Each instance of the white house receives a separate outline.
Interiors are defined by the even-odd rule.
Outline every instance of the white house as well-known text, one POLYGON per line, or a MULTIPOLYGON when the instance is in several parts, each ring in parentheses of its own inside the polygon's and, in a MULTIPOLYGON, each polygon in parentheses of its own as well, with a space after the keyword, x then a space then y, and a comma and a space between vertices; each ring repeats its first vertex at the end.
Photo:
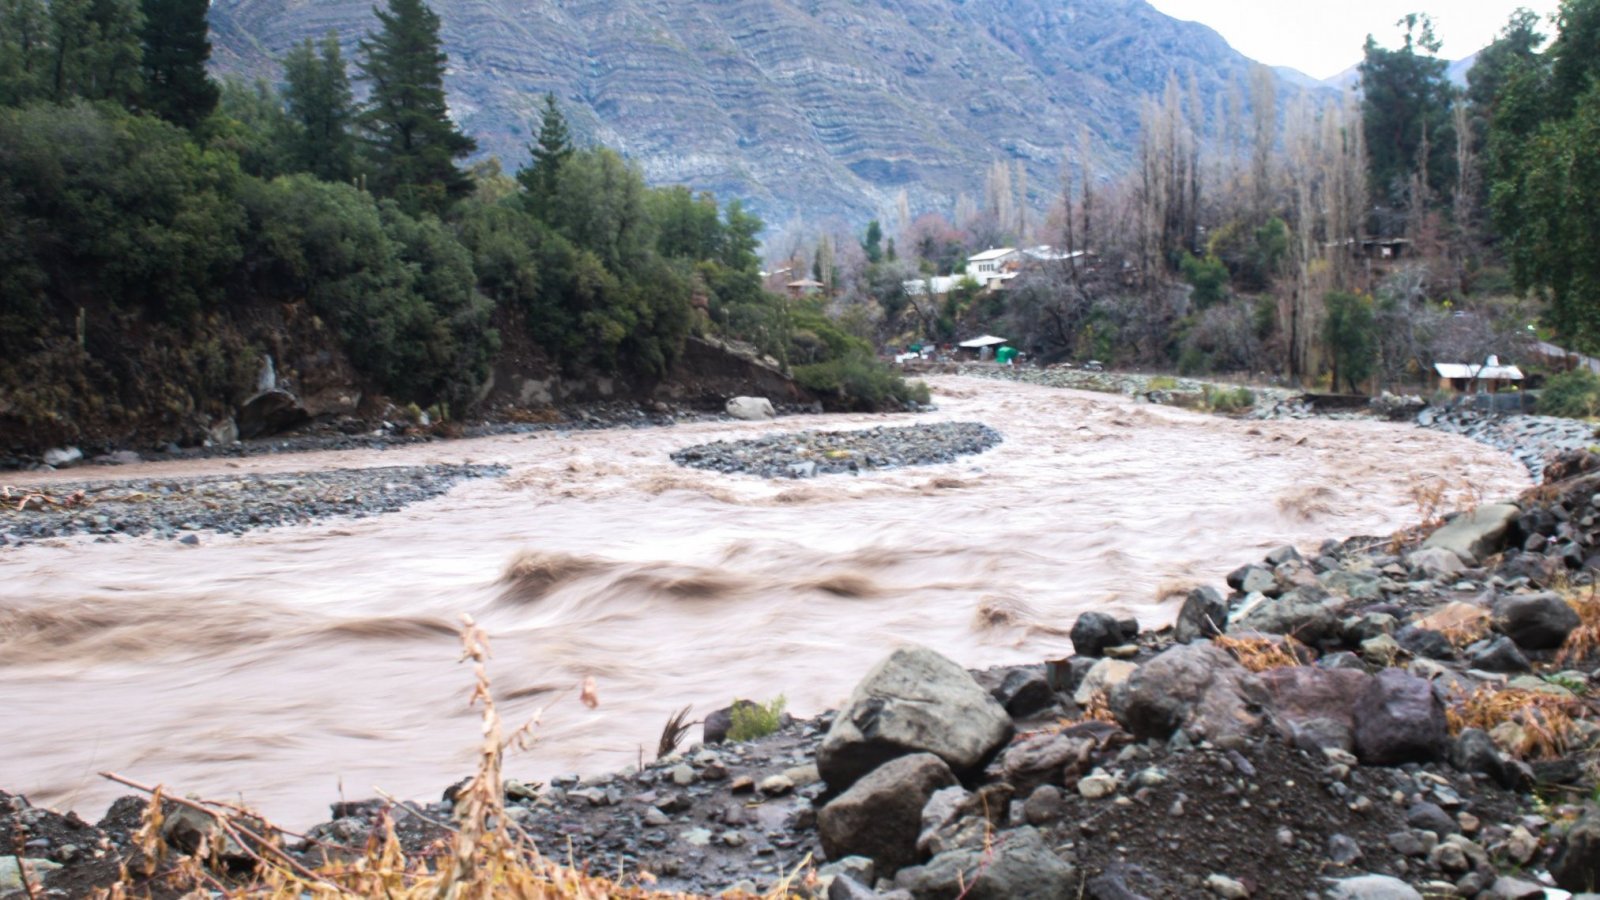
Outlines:
POLYGON ((983 287, 987 288, 990 282, 1000 278, 1010 269, 1014 271, 1016 263, 1020 261, 1022 255, 1013 247, 990 249, 968 257, 967 264, 967 274, 973 278, 983 287))

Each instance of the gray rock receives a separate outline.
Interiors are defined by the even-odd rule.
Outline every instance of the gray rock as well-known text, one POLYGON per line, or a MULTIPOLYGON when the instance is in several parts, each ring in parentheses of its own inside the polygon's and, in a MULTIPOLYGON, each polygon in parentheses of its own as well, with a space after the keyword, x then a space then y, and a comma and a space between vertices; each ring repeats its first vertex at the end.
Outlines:
POLYGON ((1110 863, 1100 875, 1088 881, 1084 888, 1084 900, 1147 900, 1151 897, 1174 896, 1171 887, 1158 876, 1141 867, 1124 863, 1110 863))
POLYGON ((1208 643, 1173 646, 1148 662, 1111 692, 1110 705, 1119 722, 1139 739, 1167 740, 1180 727, 1193 738, 1216 739, 1257 734, 1266 723, 1268 696, 1259 679, 1241 666, 1228 653, 1208 643))
POLYGON ((1299 553, 1296 548, 1291 545, 1283 545, 1272 550, 1265 557, 1265 561, 1274 568, 1286 562, 1302 562, 1303 558, 1299 553))
POLYGON ((880 873, 890 873, 917 861, 917 842, 922 826, 922 812, 929 798, 941 788, 957 785, 956 778, 942 759, 930 753, 920 753, 891 760, 854 783, 849 789, 824 806, 817 814, 817 825, 823 848, 830 859, 856 855, 872 858, 880 873))
POLYGON ((1370 573, 1335 570, 1319 576, 1317 581, 1329 592, 1356 600, 1370 601, 1378 599, 1381 595, 1379 576, 1370 573))
POLYGON ((1406 557, 1407 565, 1414 571, 1419 572, 1430 578, 1448 578, 1459 574, 1467 568, 1453 551, 1440 547, 1416 549, 1406 557))
POLYGON ((1269 696, 1280 733, 1303 748, 1336 746, 1348 751, 1353 740, 1355 703, 1372 682, 1372 676, 1361 670, 1297 666, 1271 669, 1258 675, 1269 696))
MULTIPOLYGON (((1208 586, 1202 586, 1189 591, 1176 620, 1174 636, 1178 643, 1189 643, 1220 634, 1227 623, 1228 611, 1227 603, 1218 591, 1208 586)), ((1256 567, 1245 567, 1264 576, 1270 584, 1271 575, 1256 567)))
POLYGON ((1276 587, 1276 581, 1271 571, 1258 565, 1248 564, 1235 570, 1228 575, 1226 580, 1229 587, 1243 594, 1270 592, 1276 587))
POLYGON ((1435 803, 1420 801, 1411 805, 1406 812, 1406 823, 1414 828, 1432 832, 1442 838, 1448 835, 1459 833, 1460 827, 1456 819, 1435 803))
POLYGON ((1119 645, 1124 642, 1123 630, 1118 620, 1109 614, 1098 612, 1088 612, 1079 616, 1072 627, 1070 637, 1077 655, 1091 657, 1101 657, 1106 648, 1119 645))
POLYGON ((1364 854, 1360 846, 1355 840, 1344 834, 1335 834, 1329 838, 1327 854, 1328 859, 1336 865, 1343 866, 1349 866, 1362 858, 1364 854))
POLYGON ((1531 670, 1530 662, 1510 637, 1501 636, 1489 641, 1481 642, 1469 649, 1469 663, 1472 668, 1489 672, 1512 673, 1526 672, 1531 670))
POLYGON ((1574 892, 1591 891, 1600 886, 1600 810, 1589 804, 1577 821, 1561 836, 1549 864, 1548 869, 1556 884, 1563 889, 1574 892))
POLYGON ((1098 745, 1092 737, 1076 737, 1058 733, 1044 732, 1029 737, 1006 749, 999 763, 1006 781, 1023 794, 1044 783, 1061 784, 1068 770, 1081 771, 1098 745))
POLYGON ((1385 669, 1375 676, 1358 698, 1354 710, 1355 752, 1362 762, 1371 765, 1395 765, 1407 762, 1431 761, 1439 758, 1447 746, 1448 735, 1444 710, 1428 681, 1395 669, 1385 669))
POLYGON ((861 881, 849 875, 835 875, 828 885, 827 900, 879 900, 881 895, 861 881))
POLYGON ((1449 549, 1468 564, 1475 564, 1504 548, 1506 538, 1511 526, 1520 514, 1520 509, 1512 504, 1487 504, 1459 515, 1437 530, 1424 541, 1423 549, 1449 549))
POLYGON ((46 859, 22 858, 19 866, 19 858, 14 855, 8 854, 0 857, 0 896, 12 891, 25 892, 27 896, 32 897, 36 891, 40 891, 43 881, 48 874, 62 868, 60 864, 46 859), (28 877, 27 881, 32 890, 27 890, 23 880, 24 866, 28 877))
POLYGON ((77 447, 51 448, 43 453, 42 460, 44 464, 53 468, 67 468, 81 463, 84 458, 83 452, 77 447))
POLYGON ((1558 648, 1581 622, 1578 615, 1559 594, 1552 592, 1531 594, 1515 594, 1502 597, 1494 603, 1492 622, 1495 629, 1509 637, 1521 648, 1537 650, 1558 648))
POLYGON ((1055 900, 1071 896, 1075 886, 1075 870, 1057 857, 1036 830, 1025 826, 995 835, 991 848, 959 849, 939 854, 925 865, 904 869, 895 878, 895 886, 909 890, 917 900, 952 900, 958 896, 969 900, 1055 900))
POLYGON ((1475 728, 1466 728, 1457 736, 1451 747, 1449 760, 1454 767, 1463 772, 1486 774, 1502 787, 1515 788, 1517 782, 1516 771, 1507 765, 1494 742, 1486 732, 1475 728))
POLYGON ((1365 875, 1357 877, 1337 880, 1331 885, 1327 893, 1328 900, 1423 900, 1422 895, 1404 882, 1391 876, 1381 875, 1365 875))
POLYGON ((1205 886, 1210 893, 1226 900, 1247 900, 1252 894, 1243 882, 1218 873, 1213 873, 1206 878, 1205 886))
POLYGON ((818 874, 825 877, 844 876, 851 878, 865 885, 873 884, 876 879, 876 866, 870 858, 861 856, 849 856, 823 865, 818 870, 818 874))
POLYGON ((1055 696, 1041 668, 1034 667, 1019 667, 1009 671, 1001 683, 991 694, 1011 716, 1021 718, 1043 711, 1055 704, 1055 696))
POLYGON ((278 389, 269 389, 252 396, 241 405, 235 418, 239 438, 248 439, 281 433, 304 423, 310 419, 310 415, 298 397, 289 391, 278 389))
POLYGON ((1061 789, 1053 785, 1045 784, 1038 787, 1032 792, 1024 803, 1024 816, 1028 824, 1035 825, 1047 824, 1060 819, 1065 810, 1065 802, 1061 789))
POLYGON ((729 399, 725 405, 725 412, 732 418, 751 421, 759 421, 775 419, 776 414, 773 405, 768 398, 742 396, 729 399))
POLYGON ((1278 598, 1259 596, 1249 599, 1234 612, 1228 627, 1228 633, 1256 632, 1292 636, 1305 643, 1316 646, 1340 636, 1341 622, 1339 611, 1345 600, 1328 598, 1320 587, 1302 587, 1286 592, 1278 598))
POLYGON ((855 689, 833 723, 817 754, 818 772, 833 791, 845 788, 884 762, 908 754, 932 752, 958 773, 972 772, 1009 739, 1014 726, 1003 708, 960 666, 926 647, 901 647, 877 665, 855 689))
POLYGON ((1119 684, 1127 680, 1139 667, 1135 664, 1124 660, 1108 659, 1099 659, 1084 677, 1074 693, 1073 699, 1079 706, 1086 707, 1093 702, 1097 696, 1104 697, 1119 684))
POLYGON ((1488 890, 1496 900, 1541 900, 1548 896, 1543 886, 1533 882, 1506 876, 1499 876, 1488 890))
POLYGON ((1438 631, 1409 624, 1395 634, 1395 639, 1403 649, 1415 657, 1439 660, 1453 660, 1456 656, 1456 648, 1444 634, 1438 631))

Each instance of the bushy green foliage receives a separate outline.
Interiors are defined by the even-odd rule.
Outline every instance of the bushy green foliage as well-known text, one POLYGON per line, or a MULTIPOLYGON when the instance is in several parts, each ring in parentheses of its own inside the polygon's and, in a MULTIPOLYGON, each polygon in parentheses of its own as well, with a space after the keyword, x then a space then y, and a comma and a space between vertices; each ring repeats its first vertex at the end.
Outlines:
POLYGON ((731 716, 732 723, 727 734, 728 740, 735 742, 749 741, 770 735, 778 730, 787 702, 783 694, 765 704, 761 704, 750 701, 737 701, 732 705, 731 716))
POLYGON ((1344 292, 1331 292, 1325 296, 1326 318, 1324 324, 1324 337, 1333 366, 1333 387, 1337 391, 1339 381, 1343 381, 1353 393, 1372 374, 1376 361, 1376 341, 1374 305, 1371 297, 1344 292))
POLYGON ((794 376, 801 385, 824 398, 824 402, 832 408, 855 411, 873 411, 913 403, 925 403, 929 400, 926 385, 919 383, 908 383, 881 361, 866 353, 854 351, 821 363, 795 367, 794 376))
POLYGON ((1577 418, 1592 418, 1600 414, 1600 376, 1586 369, 1575 369, 1552 377, 1546 382, 1538 400, 1538 412, 1543 415, 1577 418))
POLYGON ((1181 262, 1181 271, 1184 278, 1193 288, 1192 298, 1198 309, 1204 310, 1226 299, 1229 279, 1228 268, 1215 256, 1200 257, 1189 255, 1184 257, 1181 262))
POLYGON ((1207 384, 1202 387, 1207 406, 1216 412, 1231 413, 1246 411, 1254 407, 1255 397, 1254 392, 1245 387, 1223 388, 1207 384))

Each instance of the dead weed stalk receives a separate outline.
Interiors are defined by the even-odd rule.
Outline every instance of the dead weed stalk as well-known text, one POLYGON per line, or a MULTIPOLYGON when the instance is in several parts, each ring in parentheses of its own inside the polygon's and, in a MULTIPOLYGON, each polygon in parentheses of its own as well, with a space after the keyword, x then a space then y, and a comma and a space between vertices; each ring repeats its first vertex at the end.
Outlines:
POLYGON ((1231 636, 1223 634, 1213 637, 1212 642, 1229 653, 1243 666, 1250 671, 1257 673, 1272 669, 1299 666, 1304 663, 1299 651, 1305 646, 1293 637, 1285 636, 1280 639, 1263 636, 1231 636))
POLYGON ((1600 589, 1591 584, 1586 594, 1571 590, 1563 591, 1567 604, 1578 614, 1580 625, 1568 635, 1557 657, 1558 663, 1565 665, 1587 659, 1600 650, 1600 596, 1596 592, 1600 589))

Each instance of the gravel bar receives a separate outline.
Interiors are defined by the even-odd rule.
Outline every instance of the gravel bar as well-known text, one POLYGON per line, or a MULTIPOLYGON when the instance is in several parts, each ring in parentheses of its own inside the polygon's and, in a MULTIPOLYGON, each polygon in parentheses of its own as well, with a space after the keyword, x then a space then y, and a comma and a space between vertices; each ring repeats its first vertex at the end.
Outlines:
POLYGON ((812 431, 773 434, 754 439, 732 442, 721 441, 688 447, 670 454, 673 461, 683 466, 734 474, 751 474, 769 478, 806 478, 824 474, 855 474, 867 470, 950 463, 960 456, 982 453, 1003 440, 997 431, 980 423, 962 422, 893 427, 882 427, 853 431, 812 431))
POLYGON ((434 465, 331 470, 264 475, 239 475, 81 482, 50 485, 46 492, 0 486, 0 546, 40 539, 78 535, 152 535, 194 542, 198 531, 237 535, 251 529, 297 524, 337 517, 360 518, 397 511, 408 505, 441 496, 463 480, 504 475, 506 467, 481 465, 434 465))

